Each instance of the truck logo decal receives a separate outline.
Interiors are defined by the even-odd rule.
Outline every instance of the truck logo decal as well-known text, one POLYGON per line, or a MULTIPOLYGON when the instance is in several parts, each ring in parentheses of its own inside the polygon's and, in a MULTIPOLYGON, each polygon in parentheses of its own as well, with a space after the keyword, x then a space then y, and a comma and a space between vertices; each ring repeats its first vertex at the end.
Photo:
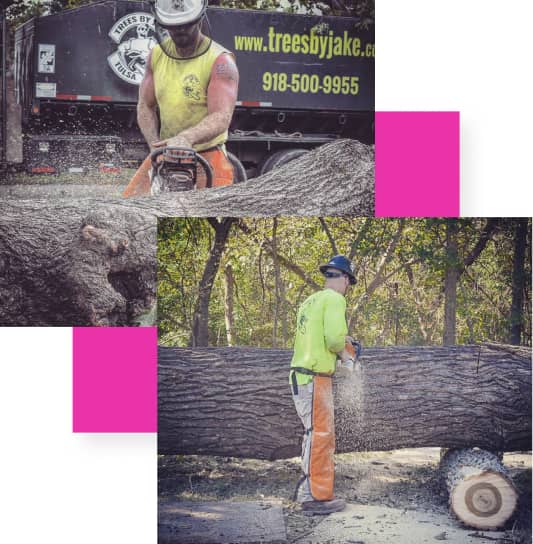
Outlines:
POLYGON ((200 81, 197 76, 193 74, 190 74, 183 79, 183 92, 184 96, 193 100, 199 101, 201 97, 201 86, 200 81))
POLYGON ((116 21, 110 30, 108 35, 119 47, 107 58, 109 66, 117 76, 126 82, 135 85, 139 85, 144 75, 148 53, 156 45, 154 21, 154 17, 148 13, 136 12, 127 15, 116 21))

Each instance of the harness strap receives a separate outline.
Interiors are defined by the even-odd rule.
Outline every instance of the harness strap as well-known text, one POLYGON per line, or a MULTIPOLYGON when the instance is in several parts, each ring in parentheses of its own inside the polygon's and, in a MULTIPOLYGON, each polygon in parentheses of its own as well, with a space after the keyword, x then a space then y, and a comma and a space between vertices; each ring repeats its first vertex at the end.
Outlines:
POLYGON ((293 392, 294 395, 298 395, 298 385, 296 377, 296 372, 293 372, 291 376, 291 380, 293 392))
POLYGON ((316 372, 312 370, 302 367, 290 367, 290 370, 303 374, 317 376, 327 377, 331 378, 333 374, 331 374, 316 372))
POLYGON ((324 373, 316 372, 306 368, 302 367, 290 367, 290 370, 293 371, 291 375, 291 381, 293 393, 294 395, 298 395, 298 385, 296 377, 296 372, 303 374, 315 376, 319 376, 331 378, 332 375, 324 373))

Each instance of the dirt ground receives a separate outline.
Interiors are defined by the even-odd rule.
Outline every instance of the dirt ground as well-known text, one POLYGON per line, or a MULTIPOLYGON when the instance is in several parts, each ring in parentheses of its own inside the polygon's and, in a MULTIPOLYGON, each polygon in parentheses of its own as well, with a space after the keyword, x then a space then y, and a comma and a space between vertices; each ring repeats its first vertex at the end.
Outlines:
POLYGON ((309 516, 300 511, 299 506, 291 500, 300 471, 298 458, 271 462, 248 459, 204 456, 158 456, 159 500, 209 501, 226 500, 237 501, 282 500, 288 542, 302 544, 375 544, 383 542, 414 544, 439 540, 460 543, 479 543, 522 544, 531 542, 531 455, 526 453, 505 454, 504 461, 520 493, 518 511, 499 532, 481 532, 464 526, 448 513, 447 492, 441 487, 437 469, 440 457, 439 448, 397 450, 390 452, 342 454, 336 456, 336 495, 347 500, 349 505, 345 512, 328 516, 309 516))

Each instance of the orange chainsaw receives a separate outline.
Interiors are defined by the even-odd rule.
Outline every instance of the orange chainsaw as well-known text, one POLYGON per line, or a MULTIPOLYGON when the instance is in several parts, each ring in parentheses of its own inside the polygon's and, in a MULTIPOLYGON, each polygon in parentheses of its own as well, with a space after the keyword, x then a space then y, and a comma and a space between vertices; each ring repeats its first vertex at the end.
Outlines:
POLYGON ((353 340, 349 342, 346 342, 344 350, 349 353, 350 357, 347 361, 341 363, 342 368, 345 368, 352 372, 357 368, 359 368, 360 363, 359 360, 362 350, 362 344, 358 341, 353 340))
POLYGON ((154 195, 169 192, 189 191, 195 188, 197 183, 197 165, 201 167, 205 173, 206 182, 205 187, 210 189, 213 184, 213 171, 208 161, 201 155, 189 148, 175 147, 170 146, 155 150, 145 159, 122 194, 123 197, 141 196, 149 194, 154 195))
POLYGON ((206 188, 211 188, 213 183, 213 172, 210 165, 206 159, 192 149, 179 147, 166 147, 153 151, 150 156, 151 160, 151 194, 156 195, 167 192, 178 192, 191 190, 196 187, 197 179, 197 166, 200 165, 204 170, 206 177, 206 188))

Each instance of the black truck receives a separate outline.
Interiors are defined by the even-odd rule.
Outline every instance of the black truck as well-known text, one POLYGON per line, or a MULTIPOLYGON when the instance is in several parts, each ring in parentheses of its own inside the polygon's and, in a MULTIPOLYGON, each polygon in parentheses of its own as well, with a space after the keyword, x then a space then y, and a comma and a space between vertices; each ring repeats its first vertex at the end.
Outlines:
MULTIPOLYGON (((151 3, 119 0, 104 0, 77 8, 29 20, 15 31, 15 98, 20 107, 24 167, 30 172, 82 172, 97 166, 102 171, 114 171, 124 166, 134 166, 149 152, 136 123, 136 102, 148 51, 156 44, 151 3)), ((369 143, 373 141, 374 119, 374 27, 365 27, 355 18, 300 15, 265 11, 209 8, 207 33, 235 54, 240 73, 239 95, 227 147, 243 163, 249 174, 263 173, 313 147, 338 138, 354 138, 369 143)))

